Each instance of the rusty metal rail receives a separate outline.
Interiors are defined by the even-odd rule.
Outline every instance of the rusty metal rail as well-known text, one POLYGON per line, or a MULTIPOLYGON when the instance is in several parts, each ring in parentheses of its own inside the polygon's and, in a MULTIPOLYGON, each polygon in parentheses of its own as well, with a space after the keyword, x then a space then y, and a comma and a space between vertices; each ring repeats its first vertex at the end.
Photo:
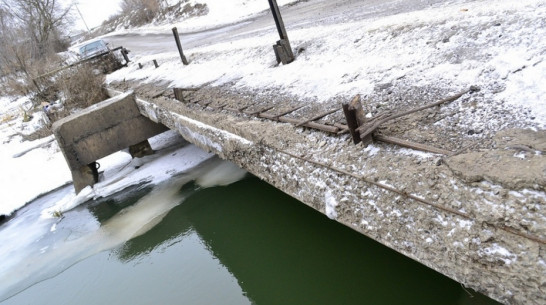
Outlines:
MULTIPOLYGON (((375 118, 368 121, 364 118, 364 113, 363 108, 360 104, 360 96, 356 96, 352 100, 350 104, 343 104, 342 107, 329 110, 314 116, 308 119, 299 119, 286 116, 307 106, 305 105, 297 106, 279 113, 270 113, 276 106, 269 106, 260 110, 250 111, 246 110, 252 105, 246 105, 240 108, 226 107, 228 105, 213 106, 211 101, 201 105, 199 100, 190 102, 184 98, 182 92, 187 91, 194 91, 199 90, 194 88, 190 89, 173 88, 175 99, 180 101, 194 104, 198 104, 204 108, 209 108, 219 110, 229 111, 254 117, 292 124, 296 127, 305 127, 337 135, 341 135, 350 131, 356 144, 359 143, 362 135, 358 132, 364 128, 363 122, 372 122, 375 130, 378 126, 390 120, 409 114, 456 100, 474 89, 467 90, 456 95, 443 100, 407 111, 395 114, 389 113, 383 114, 375 118), (347 125, 335 122, 330 124, 315 122, 340 110, 344 111, 347 121, 347 125)), ((374 133, 372 138, 371 132, 364 135, 369 138, 369 141, 365 141, 363 145, 368 145, 373 141, 377 141, 412 149, 444 155, 451 155, 455 152, 440 148, 391 136, 382 135, 374 133)))

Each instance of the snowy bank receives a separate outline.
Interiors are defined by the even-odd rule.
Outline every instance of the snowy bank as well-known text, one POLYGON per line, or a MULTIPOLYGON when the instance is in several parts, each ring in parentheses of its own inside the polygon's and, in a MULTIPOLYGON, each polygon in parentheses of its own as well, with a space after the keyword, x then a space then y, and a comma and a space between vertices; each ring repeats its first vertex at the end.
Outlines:
POLYGON ((546 124, 546 101, 542 98, 546 93, 543 83, 546 79, 546 64, 544 60, 546 43, 542 38, 546 33, 546 2, 526 0, 517 2, 490 0, 486 1, 452 1, 442 6, 391 16, 331 25, 290 30, 289 35, 297 56, 296 61, 286 66, 277 66, 272 52, 270 36, 241 39, 234 37, 232 41, 185 50, 191 64, 182 69, 176 51, 135 58, 135 62, 156 59, 161 63, 159 69, 147 68, 141 70, 134 64, 109 76, 108 82, 136 79, 148 82, 169 81, 172 87, 218 86, 228 84, 238 90, 282 94, 320 103, 338 98, 347 98, 356 94, 370 94, 380 86, 402 91, 409 86, 429 86, 452 94, 472 85, 480 86, 486 99, 491 100, 492 108, 502 105, 515 113, 522 113, 517 117, 530 126, 543 129, 546 124))

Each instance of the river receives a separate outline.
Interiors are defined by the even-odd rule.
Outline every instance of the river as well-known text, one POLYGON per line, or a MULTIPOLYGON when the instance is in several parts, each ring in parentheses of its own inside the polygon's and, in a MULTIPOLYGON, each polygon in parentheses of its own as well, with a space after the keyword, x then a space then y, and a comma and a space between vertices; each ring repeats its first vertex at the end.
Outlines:
POLYGON ((1 258, 0 275, 0 304, 301 304, 498 304, 480 294, 466 290, 459 284, 429 269, 330 219, 251 175, 228 185, 232 164, 213 158, 192 169, 156 186, 135 186, 118 194, 84 204, 65 213, 59 218, 40 217, 42 211, 70 192, 71 186, 64 187, 38 199, 17 212, 15 216, 0 226, 1 258))

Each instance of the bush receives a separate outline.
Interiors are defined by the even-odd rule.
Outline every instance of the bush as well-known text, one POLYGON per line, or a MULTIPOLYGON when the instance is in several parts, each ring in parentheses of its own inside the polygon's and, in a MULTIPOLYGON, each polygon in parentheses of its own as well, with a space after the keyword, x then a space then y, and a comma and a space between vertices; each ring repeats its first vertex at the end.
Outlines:
POLYGON ((90 63, 80 65, 71 69, 66 70, 62 72, 57 79, 57 85, 63 97, 63 103, 66 110, 70 112, 79 108, 85 108, 102 101, 108 98, 102 86, 104 79, 104 75, 96 70, 93 65, 90 63))
POLYGON ((161 9, 161 4, 160 6, 159 0, 123 0, 120 5, 123 16, 130 16, 129 20, 130 26, 138 26, 150 23, 157 16, 161 9))

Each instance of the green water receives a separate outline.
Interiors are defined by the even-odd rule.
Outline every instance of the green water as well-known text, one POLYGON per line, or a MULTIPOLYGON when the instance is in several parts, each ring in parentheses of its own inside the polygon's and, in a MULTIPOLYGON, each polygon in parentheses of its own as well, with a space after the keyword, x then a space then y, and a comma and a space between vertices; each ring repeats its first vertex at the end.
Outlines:
MULTIPOLYGON (((497 304, 487 298, 472 291, 473 298, 457 283, 367 238, 311 209, 256 178, 248 178, 228 186, 199 189, 192 183, 186 184, 180 191, 185 197, 181 204, 170 210, 158 224, 149 231, 114 248, 85 258, 60 273, 33 286, 0 304, 288 304, 419 304, 497 304)), ((102 225, 150 190, 141 190, 122 200, 108 199, 81 208, 72 213, 88 213, 102 225)))

